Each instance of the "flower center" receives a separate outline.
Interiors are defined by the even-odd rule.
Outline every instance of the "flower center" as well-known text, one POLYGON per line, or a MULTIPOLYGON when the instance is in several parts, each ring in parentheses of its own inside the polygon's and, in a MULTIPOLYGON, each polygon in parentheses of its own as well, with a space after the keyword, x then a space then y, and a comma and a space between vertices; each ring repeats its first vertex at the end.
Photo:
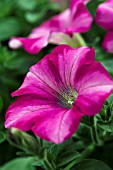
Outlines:
POLYGON ((76 91, 71 89, 72 90, 64 91, 63 92, 59 97, 59 101, 60 105, 66 108, 72 108, 74 102, 78 95, 78 93, 76 91))

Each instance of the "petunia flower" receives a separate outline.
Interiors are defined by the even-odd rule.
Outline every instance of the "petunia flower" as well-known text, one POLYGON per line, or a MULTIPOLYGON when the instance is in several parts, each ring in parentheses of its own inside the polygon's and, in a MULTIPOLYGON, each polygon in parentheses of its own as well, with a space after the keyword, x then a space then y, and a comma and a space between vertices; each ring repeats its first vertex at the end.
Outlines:
POLYGON ((26 76, 24 81, 21 87, 16 91, 12 93, 12 96, 18 96, 17 100, 9 107, 6 114, 6 118, 5 127, 8 128, 14 127, 24 131, 32 130, 35 134, 41 138, 58 144, 64 141, 73 135, 77 129, 80 123, 81 118, 85 115, 92 116, 100 112, 102 108, 105 101, 112 92, 113 88, 113 81, 112 79, 101 63, 94 61, 95 57, 94 49, 90 49, 89 47, 81 47, 74 49, 67 45, 60 45, 53 50, 51 54, 46 55, 40 62, 30 68, 30 70, 26 76))
POLYGON ((105 37, 103 41, 103 47, 105 50, 106 51, 111 52, 109 53, 113 53, 113 16, 112 18, 113 14, 113 0, 107 0, 107 1, 99 5, 99 7, 97 9, 95 19, 98 25, 104 29, 108 31, 108 32, 105 37))
MULTIPOLYGON (((92 22, 92 17, 88 11, 82 0, 71 0, 70 7, 63 12, 58 15, 55 16, 44 22, 43 24, 36 28, 32 30, 32 31, 28 37, 26 38, 19 37, 15 37, 11 38, 10 43, 9 41, 9 46, 14 49, 22 47, 28 52, 32 54, 38 53, 41 49, 48 45, 49 41, 50 42, 56 41, 57 34, 60 35, 61 33, 65 35, 72 36, 74 32, 75 33, 81 33, 86 32, 90 29, 92 22)), ((58 42, 61 43, 63 42, 58 42)))

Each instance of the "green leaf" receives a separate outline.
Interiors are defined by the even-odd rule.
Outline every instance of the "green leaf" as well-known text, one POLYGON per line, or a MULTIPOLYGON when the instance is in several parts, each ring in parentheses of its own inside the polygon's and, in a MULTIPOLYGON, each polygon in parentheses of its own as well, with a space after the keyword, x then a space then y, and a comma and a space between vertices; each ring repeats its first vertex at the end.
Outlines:
POLYGON ((14 5, 14 1, 6 0, 2 1, 0 1, 0 18, 4 17, 10 14, 10 13, 13 9, 14 5))
POLYGON ((107 100, 109 103, 113 103, 113 94, 111 94, 107 100))
POLYGON ((75 159, 80 156, 79 152, 75 151, 78 149, 83 149, 85 147, 83 141, 76 141, 76 142, 71 139, 73 138, 71 138, 61 144, 60 145, 56 145, 56 144, 50 146, 49 149, 49 150, 53 157, 52 160, 55 160, 53 161, 57 162, 58 167, 59 167, 66 164, 70 162, 74 159, 75 159))
POLYGON ((40 22, 42 19, 43 21, 43 19, 45 15, 45 11, 41 11, 40 13, 29 12, 28 11, 25 15, 26 20, 30 23, 40 22))
POLYGON ((73 170, 113 170, 109 167, 108 166, 108 165, 101 161, 95 160, 91 159, 93 160, 90 159, 88 159, 83 161, 79 163, 78 163, 72 168, 70 169, 73 170))
POLYGON ((4 141, 6 138, 5 134, 2 132, 0 132, 0 143, 4 142, 4 141))
POLYGON ((36 7, 37 3, 37 0, 21 0, 17 1, 19 7, 24 10, 32 10, 36 7))
POLYGON ((0 22, 0 39, 1 41, 9 39, 11 36, 15 36, 19 34, 21 30, 21 28, 20 24, 16 18, 12 17, 5 19, 1 19, 0 22))
POLYGON ((101 62, 107 70, 111 73, 113 73, 113 66, 112 62, 113 64, 113 59, 112 58, 104 60, 101 62))
POLYGON ((113 120, 112 120, 108 122, 103 123, 105 122, 98 122, 98 126, 102 129, 108 132, 113 132, 113 120))
POLYGON ((69 151, 65 152, 67 153, 62 154, 59 158, 57 165, 59 167, 69 163, 70 162, 76 158, 78 158, 80 155, 80 153, 76 151, 71 152, 69 151))
POLYGON ((7 163, 0 168, 0 170, 17 170, 15 169, 20 170, 18 169, 23 170, 35 170, 35 167, 32 166, 34 159, 35 158, 29 157, 25 158, 18 158, 11 161, 7 163))
MULTIPOLYGON (((25 54, 26 55, 21 55, 21 52, 20 54, 14 51, 14 52, 8 50, 7 48, 0 45, 0 71, 1 75, 0 80, 2 76, 3 78, 1 79, 5 79, 4 72, 5 74, 5 71, 7 75, 7 69, 11 71, 13 70, 17 70, 18 71, 12 73, 15 74, 24 74, 28 72, 30 66, 34 64, 38 61, 39 61, 39 58, 37 58, 34 56, 33 55, 31 59, 31 55, 25 54), (24 64, 24 68, 23 66, 24 64)), ((9 76, 9 79, 13 78, 12 79, 11 81, 13 84, 15 81, 14 79, 11 75, 10 77, 8 72, 8 76, 8 77, 6 79, 8 80, 8 78, 9 76), (13 80, 14 82, 12 82, 13 80)), ((6 82, 7 85, 7 81, 6 82)))
POLYGON ((1 95, 0 97, 0 112, 2 110, 3 106, 3 101, 1 95))

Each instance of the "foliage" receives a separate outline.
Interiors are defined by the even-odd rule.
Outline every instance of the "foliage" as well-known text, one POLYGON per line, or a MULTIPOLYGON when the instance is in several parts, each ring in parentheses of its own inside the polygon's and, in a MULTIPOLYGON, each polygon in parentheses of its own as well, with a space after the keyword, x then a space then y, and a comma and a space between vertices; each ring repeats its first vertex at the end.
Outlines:
MULTIPOLYGON (((0 48, 0 116, 0 158, 1 156, 0 165, 0 170, 13 170, 17 169, 26 170, 44 170, 42 169, 51 170, 75 170, 73 169, 82 170, 109 170, 113 169, 113 152, 112 154, 113 146, 113 95, 108 99, 99 115, 96 115, 94 119, 93 118, 83 117, 80 127, 76 134, 74 134, 72 138, 61 144, 57 145, 44 141, 43 141, 36 137, 30 132, 27 134, 24 132, 7 130, 4 127, 4 116, 7 109, 9 105, 14 99, 11 98, 10 94, 17 89, 21 84, 25 76, 29 69, 29 67, 37 62, 46 54, 50 52, 54 45, 49 45, 39 53, 36 55, 31 55, 27 53, 22 49, 15 51, 9 49, 8 44, 9 38, 12 36, 27 36, 32 29, 40 24, 47 19, 55 14, 59 13, 61 10, 58 5, 48 0, 18 0, 20 1, 12 0, 5 0, 0 2, 0 39, 1 43, 0 48), (94 145, 90 145, 93 139, 94 145)), ((87 45, 96 49, 96 60, 102 61, 102 63, 110 73, 113 77, 113 58, 112 54, 107 53, 103 50, 101 45, 105 31, 98 27, 94 21, 93 26, 89 32, 82 34, 82 35, 85 40, 87 45)), ((105 0, 93 0, 86 6, 94 17, 97 6, 105 0)))

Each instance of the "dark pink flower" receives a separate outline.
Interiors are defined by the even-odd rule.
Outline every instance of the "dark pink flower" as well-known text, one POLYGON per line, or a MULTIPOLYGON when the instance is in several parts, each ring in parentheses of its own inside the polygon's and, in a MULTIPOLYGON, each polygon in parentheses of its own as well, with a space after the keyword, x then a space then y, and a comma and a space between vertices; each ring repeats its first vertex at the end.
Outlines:
MULTIPOLYGON (((83 2, 80 0, 72 0, 70 6, 70 7, 60 14, 53 17, 38 27, 32 30, 31 34, 26 38, 18 37, 14 37, 10 40, 9 45, 12 48, 18 48, 22 47, 28 52, 32 54, 34 54, 38 52, 43 48, 50 42, 53 42, 54 36, 51 34, 57 34, 62 33, 66 34, 70 36, 74 33, 81 33, 86 32, 90 29, 92 22, 92 16, 91 16, 83 2)), ((55 38, 56 40, 56 35, 55 38)))
POLYGON ((103 48, 107 51, 111 53, 113 53, 113 31, 109 31, 105 36, 105 37, 103 41, 103 48))
POLYGON ((16 91, 12 93, 12 96, 18 96, 18 98, 9 108, 6 114, 6 118, 5 127, 8 128, 15 127, 20 129, 24 131, 32 130, 35 134, 41 138, 58 144, 64 141, 73 135, 77 129, 79 125, 81 119, 83 115, 92 116, 100 112, 102 108, 105 101, 112 92, 113 86, 113 81, 106 70, 99 62, 94 62, 95 54, 94 50, 87 47, 80 47, 76 49, 71 48, 67 45, 60 45, 53 50, 51 54, 46 55, 40 62, 35 65, 31 67, 21 87, 16 91))
POLYGON ((105 37, 103 43, 103 48, 107 51, 113 53, 113 16, 112 18, 113 14, 113 0, 107 0, 107 1, 99 5, 99 7, 97 9, 95 18, 98 25, 108 31, 108 32, 105 37))

